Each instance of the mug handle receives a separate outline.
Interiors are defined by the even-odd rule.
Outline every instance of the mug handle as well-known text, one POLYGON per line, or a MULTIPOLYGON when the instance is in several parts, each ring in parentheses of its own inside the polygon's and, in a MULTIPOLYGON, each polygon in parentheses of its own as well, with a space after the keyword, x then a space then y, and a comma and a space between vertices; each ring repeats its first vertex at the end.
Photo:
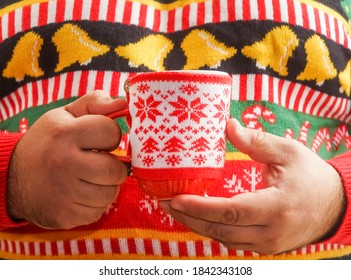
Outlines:
POLYGON ((112 119, 114 119, 122 117, 130 117, 130 113, 129 109, 126 109, 122 110, 114 112, 111 113, 106 115, 108 117, 112 119))
MULTIPOLYGON (((118 111, 105 115, 108 117, 112 119, 114 119, 124 117, 130 117, 130 113, 129 109, 126 109, 118 111)), ((119 160, 127 164, 129 164, 131 163, 130 148, 130 146, 127 151, 127 156, 117 156, 118 160, 119 160)))

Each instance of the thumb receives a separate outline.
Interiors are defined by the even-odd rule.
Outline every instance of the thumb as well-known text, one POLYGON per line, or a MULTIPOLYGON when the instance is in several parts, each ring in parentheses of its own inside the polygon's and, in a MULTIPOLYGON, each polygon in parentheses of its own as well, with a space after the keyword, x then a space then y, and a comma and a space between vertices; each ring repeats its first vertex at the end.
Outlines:
POLYGON ((126 101, 120 98, 116 99, 112 99, 109 95, 100 90, 97 90, 89 94, 83 96, 77 100, 65 106, 65 110, 72 114, 75 117, 79 117, 90 114, 107 115, 114 112, 124 109, 126 106, 126 101))
POLYGON ((276 136, 272 134, 253 129, 247 128, 242 127, 238 121, 234 117, 228 121, 227 126, 227 137, 231 144, 241 152, 246 154, 252 159, 260 163, 269 164, 275 164, 284 165, 288 164, 290 159, 289 155, 292 149, 292 140, 276 136))

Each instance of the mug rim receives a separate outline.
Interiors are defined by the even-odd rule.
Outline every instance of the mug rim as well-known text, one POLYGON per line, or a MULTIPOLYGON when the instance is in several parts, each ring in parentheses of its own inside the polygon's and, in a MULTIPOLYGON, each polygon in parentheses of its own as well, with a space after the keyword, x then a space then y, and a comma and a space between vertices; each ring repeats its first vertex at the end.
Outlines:
POLYGON ((166 70, 168 71, 150 72, 139 72, 132 76, 127 79, 129 86, 135 83, 141 82, 145 80, 155 82, 160 81, 174 81, 197 82, 213 84, 221 84, 230 85, 232 82, 232 78, 227 72, 215 70, 166 70))

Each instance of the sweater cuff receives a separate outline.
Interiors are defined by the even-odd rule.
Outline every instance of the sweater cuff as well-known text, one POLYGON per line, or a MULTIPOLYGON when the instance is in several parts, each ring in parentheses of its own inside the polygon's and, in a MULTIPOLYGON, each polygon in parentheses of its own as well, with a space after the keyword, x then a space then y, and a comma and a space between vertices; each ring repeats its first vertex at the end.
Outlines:
POLYGON ((24 134, 18 133, 4 133, 0 132, 0 230, 7 228, 14 227, 24 224, 22 223, 17 223, 12 220, 8 215, 7 210, 6 198, 8 175, 8 171, 12 154, 14 150, 16 145, 23 135, 24 134))
POLYGON ((346 153, 338 156, 333 159, 326 161, 335 168, 340 175, 342 179, 346 197, 347 202, 345 214, 343 220, 336 233, 332 237, 325 241, 329 243, 337 243, 347 245, 351 245, 351 152, 346 153))

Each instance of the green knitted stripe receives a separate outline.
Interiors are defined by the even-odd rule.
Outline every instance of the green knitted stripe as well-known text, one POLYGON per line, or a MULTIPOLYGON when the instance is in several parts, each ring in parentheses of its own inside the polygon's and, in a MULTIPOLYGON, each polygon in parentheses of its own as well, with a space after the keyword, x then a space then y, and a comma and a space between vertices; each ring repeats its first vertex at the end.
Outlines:
MULTIPOLYGON (((232 101, 231 108, 231 116, 236 118, 245 126, 244 120, 245 110, 250 107, 258 105, 271 111, 276 119, 274 123, 270 123, 266 121, 261 117, 258 117, 258 122, 261 123, 264 131, 269 132, 282 137, 285 137, 288 130, 292 131, 294 135, 293 139, 299 139, 301 130, 306 122, 308 122, 310 126, 308 130, 307 137, 305 145, 310 148, 318 141, 315 138, 323 129, 328 131, 331 142, 336 134, 337 128, 346 125, 338 120, 322 118, 298 112, 284 108, 278 105, 266 102, 257 103, 253 101, 249 102, 244 102, 232 101)), ((335 146, 332 144, 331 150, 327 152, 326 145, 326 139, 322 142, 318 151, 318 154, 324 158, 328 158, 346 151, 347 150, 345 138, 339 144, 335 146)), ((228 147, 229 151, 237 151, 230 144, 228 147)), ((350 128, 348 128, 348 134, 350 134, 350 128)))
MULTIPOLYGON (((232 101, 231 106, 231 116, 237 118, 244 126, 248 126, 245 122, 245 112, 254 106, 260 106, 260 108, 271 111, 275 118, 275 122, 270 123, 266 121, 261 117, 257 115, 257 121, 261 124, 264 131, 269 132, 282 137, 286 137, 286 133, 290 131, 290 135, 295 139, 299 139, 301 131, 306 123, 309 123, 308 131, 305 145, 312 149, 316 142, 316 137, 322 130, 327 131, 331 142, 333 142, 333 138, 336 134, 336 128, 344 125, 342 122, 331 119, 325 119, 296 112, 284 108, 278 105, 265 102, 258 103, 256 102, 244 102, 232 101)), ((33 124, 36 119, 49 110, 62 106, 75 100, 76 98, 71 99, 61 100, 51 104, 28 109, 13 117, 0 123, 0 130, 7 130, 12 132, 19 131, 19 125, 22 118, 27 118, 29 128, 33 124)), ((330 152, 327 150, 325 138, 319 145, 318 154, 324 158, 329 158, 340 153, 345 152, 347 149, 345 138, 336 145, 332 143, 330 152)), ((120 126, 123 134, 128 131, 128 126, 123 118, 116 120, 120 126)), ((233 152, 238 151, 228 143, 228 151, 233 152)), ((350 135, 350 128, 347 130, 350 135)))

